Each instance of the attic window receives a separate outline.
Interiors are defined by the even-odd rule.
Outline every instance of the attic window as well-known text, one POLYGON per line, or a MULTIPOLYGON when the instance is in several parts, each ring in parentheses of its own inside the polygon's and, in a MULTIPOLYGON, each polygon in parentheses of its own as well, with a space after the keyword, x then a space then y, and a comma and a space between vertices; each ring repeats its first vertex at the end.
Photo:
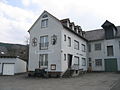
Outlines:
POLYGON ((46 14, 41 17, 44 18, 48 17, 48 15, 46 14))
POLYGON ((45 19, 41 21, 41 28, 46 28, 48 25, 48 19, 45 19))

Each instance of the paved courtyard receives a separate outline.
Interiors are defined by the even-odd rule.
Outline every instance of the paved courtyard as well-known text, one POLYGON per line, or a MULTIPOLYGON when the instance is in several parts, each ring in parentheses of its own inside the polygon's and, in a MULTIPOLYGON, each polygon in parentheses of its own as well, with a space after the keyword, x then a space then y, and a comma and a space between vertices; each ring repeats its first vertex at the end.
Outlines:
POLYGON ((26 74, 11 76, 0 76, 0 90, 110 90, 111 87, 114 86, 120 77, 120 74, 114 73, 88 73, 79 77, 71 78, 51 78, 47 79, 31 77, 29 79, 26 74))

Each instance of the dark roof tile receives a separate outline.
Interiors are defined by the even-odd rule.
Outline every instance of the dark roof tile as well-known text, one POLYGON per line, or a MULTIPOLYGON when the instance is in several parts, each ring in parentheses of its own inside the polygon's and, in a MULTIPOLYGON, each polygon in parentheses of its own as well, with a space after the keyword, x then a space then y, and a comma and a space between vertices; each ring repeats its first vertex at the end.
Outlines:
MULTIPOLYGON (((99 29, 95 30, 87 31, 86 30, 85 37, 88 41, 92 41, 103 40, 105 39, 105 33, 104 29, 99 29)), ((120 26, 115 27, 117 28, 117 33, 115 37, 116 38, 120 37, 120 26)))

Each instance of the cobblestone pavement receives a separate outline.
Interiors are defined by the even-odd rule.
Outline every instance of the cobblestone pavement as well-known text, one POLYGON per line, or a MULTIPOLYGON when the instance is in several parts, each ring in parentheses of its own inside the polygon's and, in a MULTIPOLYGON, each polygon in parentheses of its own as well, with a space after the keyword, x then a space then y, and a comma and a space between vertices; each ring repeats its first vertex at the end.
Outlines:
POLYGON ((114 73, 107 73, 104 72, 100 73, 87 73, 84 75, 78 76, 80 77, 68 78, 47 78, 49 79, 34 77, 27 77, 27 75, 25 74, 18 75, 12 76, 0 76, 0 90, 110 90, 118 80, 120 78, 120 74, 114 73))

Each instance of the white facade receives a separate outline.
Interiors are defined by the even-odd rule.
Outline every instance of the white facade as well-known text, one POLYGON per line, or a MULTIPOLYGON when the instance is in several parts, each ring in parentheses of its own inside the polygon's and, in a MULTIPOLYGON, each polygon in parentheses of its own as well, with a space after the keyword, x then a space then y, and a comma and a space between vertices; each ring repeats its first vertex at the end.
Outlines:
POLYGON ((79 59, 79 69, 87 70, 87 62, 86 51, 82 51, 82 44, 85 45, 85 49, 87 50, 86 40, 82 38, 81 37, 76 35, 68 30, 64 28, 60 21, 61 20, 59 20, 47 12, 45 10, 42 14, 29 30, 30 36, 30 44, 29 55, 29 59, 28 70, 31 71, 35 71, 36 68, 47 68, 45 69, 49 72, 58 72, 62 73, 66 71, 68 68, 68 55, 69 53, 72 57, 72 63, 71 68, 77 61, 74 60, 74 57, 78 57, 79 59), (48 38, 48 48, 45 50, 41 50, 40 47, 40 38, 43 36, 47 36, 48 38), (41 60, 40 57, 40 55, 44 54, 47 54, 48 60, 48 65, 46 66, 40 65, 41 60), (41 24, 43 19, 47 19, 48 20, 47 27, 43 28, 42 28, 41 24), (74 49, 74 40, 78 41, 79 43, 79 50, 74 49), (71 39, 71 45, 69 48, 68 43, 68 37, 72 38, 71 39), (56 36, 56 42, 54 45, 53 42, 54 42, 52 38, 54 37, 52 36, 56 36), (85 65, 82 65, 82 58, 85 58, 85 62, 84 60, 85 65), (34 41, 37 41, 34 44, 33 39, 35 38, 36 40, 34 41), (66 35, 66 41, 63 39, 65 39, 64 35, 66 35), (44 15, 47 15, 47 17, 44 17, 44 15), (36 43, 36 45, 32 45, 35 44, 36 43), (63 59, 66 58, 65 60, 63 59))
POLYGON ((22 73, 26 72, 26 62, 18 58, 0 58, 0 73, 3 75, 13 75, 18 73, 22 73))
POLYGON ((115 58, 117 59, 117 67, 119 72, 120 70, 120 38, 117 38, 113 39, 107 40, 93 41, 88 43, 91 44, 91 52, 88 53, 88 58, 91 58, 92 63, 91 61, 92 65, 92 71, 105 71, 105 64, 104 60, 106 59, 110 59, 115 58), (107 53, 107 46, 113 46, 113 51, 114 55, 112 56, 108 56, 107 53), (102 65, 100 66, 96 66, 95 61, 95 59, 102 59, 102 65), (96 52, 95 48, 95 44, 98 44, 96 43, 101 43, 101 50, 97 50, 96 52))
POLYGON ((61 59, 62 57, 62 70, 64 71, 68 68, 68 64, 67 59, 65 62, 64 58, 64 54, 67 54, 65 55, 69 54, 74 55, 72 57, 73 61, 72 59, 72 65, 74 65, 76 61, 75 62, 75 57, 78 57, 79 59, 79 69, 87 70, 87 55, 86 57, 87 49, 87 42, 79 37, 68 31, 64 29, 63 28, 62 34, 62 38, 61 45, 62 43, 61 50, 63 51, 62 54, 61 59), (79 42, 79 50, 74 49, 74 40, 75 40, 79 42), (71 47, 68 46, 68 37, 72 38, 71 39, 71 47), (83 61, 82 63, 82 58, 85 58, 86 60, 86 65, 84 66, 82 65, 83 61), (82 44, 86 45, 85 46, 85 51, 82 51, 82 44), (66 35, 66 41, 64 41, 64 35, 66 35))
POLYGON ((103 29, 95 30, 91 31, 83 32, 80 26, 76 26, 73 22, 71 23, 69 19, 58 20, 58 19, 46 11, 44 11, 41 15, 29 30, 30 35, 30 39, 29 58, 29 65, 28 70, 31 71, 35 71, 35 69, 40 68, 44 68, 49 72, 59 72, 62 74, 67 71, 68 68, 75 69, 73 70, 78 70, 82 69, 84 71, 90 70, 95 71, 120 71, 120 54, 119 56, 120 50, 120 30, 117 30, 117 28, 120 29, 120 27, 116 27, 115 25, 110 22, 106 20, 106 22, 102 25, 103 29), (106 48, 110 48, 110 54, 114 54, 111 56, 108 55, 108 49, 106 48), (89 52, 88 48, 89 44, 91 47, 91 51, 89 52), (95 47, 99 49, 95 51, 95 47), (114 63, 113 67, 111 67, 113 62, 114 63), (95 44, 99 44, 96 47, 95 44), (47 61, 44 64, 43 61, 47 61), (43 46, 47 46, 48 47, 43 47, 43 46), (41 43, 41 41, 43 42, 45 43, 41 43))

